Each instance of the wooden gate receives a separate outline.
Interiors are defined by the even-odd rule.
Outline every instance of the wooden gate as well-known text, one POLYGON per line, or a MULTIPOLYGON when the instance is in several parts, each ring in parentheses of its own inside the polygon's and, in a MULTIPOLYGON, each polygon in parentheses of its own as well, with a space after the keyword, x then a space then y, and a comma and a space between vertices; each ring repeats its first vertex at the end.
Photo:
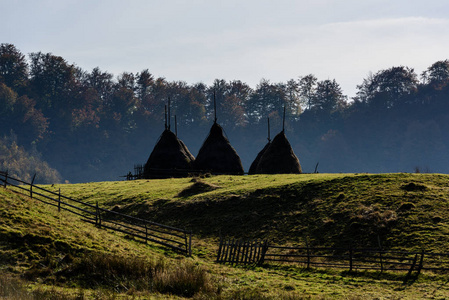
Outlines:
POLYGON ((220 238, 220 243, 217 258, 217 262, 221 263, 242 264, 263 264, 265 254, 268 248, 268 244, 267 241, 253 240, 246 240, 226 239, 220 238))

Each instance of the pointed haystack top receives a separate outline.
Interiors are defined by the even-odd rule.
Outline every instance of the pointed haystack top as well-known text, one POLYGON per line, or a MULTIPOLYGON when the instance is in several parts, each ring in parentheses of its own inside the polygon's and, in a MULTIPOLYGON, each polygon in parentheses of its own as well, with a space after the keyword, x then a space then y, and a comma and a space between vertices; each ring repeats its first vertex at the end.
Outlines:
POLYGON ((191 169, 194 158, 185 145, 181 140, 177 138, 175 134, 166 128, 160 137, 149 158, 144 168, 144 178, 159 178, 180 177, 187 176, 191 169))
POLYGON ((302 173, 301 167, 299 161, 292 148, 288 140, 285 135, 285 131, 281 131, 273 140, 269 146, 264 152, 259 161, 255 173, 260 174, 273 174, 302 173))
POLYGON ((224 135, 223 129, 218 123, 214 122, 208 136, 200 149, 194 164, 194 169, 198 171, 202 171, 223 174, 243 174, 243 167, 240 158, 235 150, 231 145, 228 139, 224 135))

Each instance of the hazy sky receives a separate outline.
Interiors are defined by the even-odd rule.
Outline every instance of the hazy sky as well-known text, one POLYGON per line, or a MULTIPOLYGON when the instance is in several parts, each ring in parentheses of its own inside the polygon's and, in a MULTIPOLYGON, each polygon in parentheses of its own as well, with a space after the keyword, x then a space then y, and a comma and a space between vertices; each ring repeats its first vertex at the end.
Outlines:
POLYGON ((0 42, 13 44, 25 54, 41 51, 45 53, 51 52, 88 71, 98 66, 102 70, 118 75, 122 72, 137 72, 147 69, 156 77, 165 77, 168 81, 183 80, 190 84, 201 82, 210 85, 214 79, 241 80, 254 88, 263 77, 276 83, 312 73, 320 80, 336 79, 347 95, 354 96, 356 88, 369 73, 399 65, 411 66, 419 74, 437 60, 449 59, 449 0, 270 0, 207 1, 199 0, 182 1, 164 0, 101 0, 0 0, 0 42))

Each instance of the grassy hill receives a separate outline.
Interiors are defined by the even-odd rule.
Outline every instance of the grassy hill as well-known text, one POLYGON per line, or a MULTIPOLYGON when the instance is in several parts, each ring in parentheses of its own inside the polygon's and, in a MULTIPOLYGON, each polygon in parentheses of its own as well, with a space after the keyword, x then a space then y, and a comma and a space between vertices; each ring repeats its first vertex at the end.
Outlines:
POLYGON ((298 175, 216 176, 212 177, 157 180, 146 180, 46 186, 47 189, 61 190, 62 194, 101 206, 162 223, 193 230, 193 258, 185 258, 155 245, 140 243, 118 233, 98 229, 69 214, 0 188, 0 291, 0 296, 16 292, 23 296, 45 299, 49 294, 68 299, 84 296, 88 298, 141 297, 147 298, 186 297, 192 296, 198 299, 290 299, 330 297, 356 299, 364 297, 416 298, 449 297, 446 275, 424 274, 411 285, 403 285, 401 274, 380 274, 373 272, 346 274, 333 270, 306 270, 293 266, 271 266, 263 268, 230 267, 214 263, 219 235, 252 238, 262 238, 276 244, 303 244, 306 239, 314 246, 361 246, 376 247, 381 243, 384 248, 448 252, 449 176, 434 174, 305 174, 298 175))
POLYGON ((79 185, 54 186, 62 189, 63 193, 94 203, 98 201, 101 206, 155 221, 192 230, 196 235, 206 238, 216 238, 219 234, 236 237, 263 238, 278 243, 303 243, 306 238, 313 244, 323 246, 345 246, 349 244, 378 247, 380 241, 384 247, 419 250, 449 251, 449 229, 446 222, 449 216, 449 176, 432 174, 383 174, 379 175, 355 174, 308 174, 294 175, 219 176, 193 179, 142 180, 127 182, 108 182, 79 185))

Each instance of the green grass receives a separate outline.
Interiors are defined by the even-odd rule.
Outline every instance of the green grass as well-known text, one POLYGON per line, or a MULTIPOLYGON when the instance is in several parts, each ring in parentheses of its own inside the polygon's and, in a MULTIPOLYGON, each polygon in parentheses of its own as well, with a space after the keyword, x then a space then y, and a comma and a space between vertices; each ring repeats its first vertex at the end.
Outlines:
POLYGON ((97 229, 93 226, 79 221, 76 217, 0 188, 0 271, 20 278, 20 285, 28 286, 27 290, 42 292, 46 287, 64 299, 74 299, 81 294, 88 298, 121 296, 126 297, 193 297, 197 299, 298 299, 310 297, 320 299, 335 298, 360 299, 388 296, 392 299, 407 298, 449 298, 446 275, 422 274, 419 279, 410 285, 403 285, 403 274, 367 272, 352 274, 331 270, 304 270, 296 266, 273 265, 262 268, 231 267, 214 263, 219 235, 267 239, 276 244, 304 244, 305 240, 316 246, 352 246, 378 247, 379 239, 385 248, 394 249, 449 252, 449 176, 434 174, 305 174, 289 175, 221 176, 159 180, 145 180, 45 186, 56 191, 60 188, 63 195, 93 203, 154 221, 193 230, 193 258, 185 258, 153 244, 145 245, 116 233, 97 229))
POLYGON ((383 174, 379 175, 331 174, 293 175, 219 176, 199 179, 201 185, 191 179, 145 180, 126 182, 110 182, 62 186, 62 193, 94 203, 98 201, 101 207, 118 209, 123 212, 167 224, 189 229, 202 238, 215 238, 220 235, 251 238, 265 238, 278 243, 303 243, 307 239, 313 244, 321 246, 339 246, 358 245, 377 247, 380 241, 384 247, 415 250, 448 251, 449 239, 448 225, 444 220, 449 219, 449 177, 445 175, 425 174, 383 174))

